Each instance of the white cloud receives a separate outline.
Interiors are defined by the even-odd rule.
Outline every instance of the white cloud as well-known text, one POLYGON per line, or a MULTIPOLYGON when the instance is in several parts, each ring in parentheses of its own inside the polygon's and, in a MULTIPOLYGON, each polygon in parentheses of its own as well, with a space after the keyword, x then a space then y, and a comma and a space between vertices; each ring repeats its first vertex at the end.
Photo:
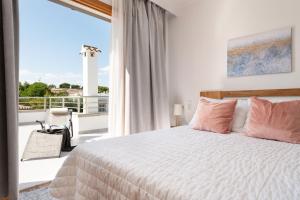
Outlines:
MULTIPOLYGON (((78 73, 74 73, 70 72, 66 73, 44 73, 36 72, 26 69, 21 69, 19 73, 20 81, 22 82, 26 82, 24 81, 31 83, 39 81, 49 84, 54 84, 58 86, 60 84, 64 82, 67 82, 73 84, 77 84, 82 85, 82 74, 78 73)), ((100 82, 100 79, 102 84, 107 85, 107 80, 109 75, 109 71, 110 67, 106 66, 107 67, 98 68, 98 78, 100 82)))
MULTIPOLYGON (((82 74, 80 73, 74 73, 70 72, 66 73, 44 73, 36 72, 26 69, 21 69, 19 73, 20 81, 22 82, 26 82, 24 81, 31 83, 39 81, 49 84, 54 84, 58 86, 60 84, 64 82, 67 82, 73 84, 77 84, 82 85, 82 74)), ((106 81, 109 75, 110 66, 108 66, 104 67, 98 68, 98 79, 104 81, 104 84, 107 84, 106 81)))
POLYGON ((30 83, 36 82, 39 81, 44 82, 48 84, 52 84, 59 85, 60 83, 67 82, 73 84, 78 84, 82 85, 82 74, 72 73, 43 73, 35 72, 25 69, 21 69, 19 73, 20 81, 24 82, 26 81, 30 83))
POLYGON ((98 71, 98 77, 108 76, 109 74, 110 66, 106 66, 106 67, 99 68, 98 71))

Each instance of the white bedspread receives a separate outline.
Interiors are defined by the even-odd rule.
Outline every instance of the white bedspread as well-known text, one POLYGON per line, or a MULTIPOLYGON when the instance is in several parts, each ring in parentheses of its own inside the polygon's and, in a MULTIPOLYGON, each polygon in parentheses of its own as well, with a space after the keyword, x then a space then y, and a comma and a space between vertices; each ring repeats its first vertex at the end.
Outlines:
POLYGON ((53 196, 59 199, 104 199, 156 200, 160 199, 173 200, 235 199, 240 200, 255 199, 267 199, 300 200, 300 145, 291 144, 252 138, 237 134, 224 135, 192 130, 188 127, 179 127, 177 128, 134 135, 133 136, 100 141, 79 146, 72 152, 50 186, 50 191, 53 196))

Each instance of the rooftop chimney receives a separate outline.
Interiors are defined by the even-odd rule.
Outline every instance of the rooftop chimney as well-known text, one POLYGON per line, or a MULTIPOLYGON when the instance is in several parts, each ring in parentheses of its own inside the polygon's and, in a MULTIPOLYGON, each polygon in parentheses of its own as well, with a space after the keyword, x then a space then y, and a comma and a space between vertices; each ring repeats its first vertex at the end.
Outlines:
MULTIPOLYGON (((98 96, 98 72, 97 61, 100 50, 98 48, 86 45, 83 45, 81 49, 81 53, 83 62, 83 96, 89 97, 90 96, 98 96)), ((98 99, 92 98, 87 98, 86 102, 86 106, 85 113, 98 112, 98 105, 97 103, 98 99)))

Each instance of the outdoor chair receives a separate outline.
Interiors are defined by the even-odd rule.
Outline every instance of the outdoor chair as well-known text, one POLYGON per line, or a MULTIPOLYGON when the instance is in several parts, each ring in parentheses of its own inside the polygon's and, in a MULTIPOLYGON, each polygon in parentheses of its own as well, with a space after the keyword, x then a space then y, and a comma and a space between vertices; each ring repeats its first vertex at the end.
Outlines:
POLYGON ((36 122, 40 124, 41 126, 41 132, 48 132, 52 130, 59 129, 68 128, 71 135, 71 139, 73 136, 73 130, 72 115, 72 111, 67 108, 52 108, 48 110, 47 110, 45 123, 42 122, 37 120, 36 122))
POLYGON ((60 157, 61 151, 70 151, 74 148, 71 145, 71 139, 73 135, 72 112, 66 108, 51 108, 46 113, 46 118, 45 123, 37 120, 36 122, 41 125, 41 130, 33 130, 29 138, 26 146, 21 160, 41 159, 46 158, 60 157))

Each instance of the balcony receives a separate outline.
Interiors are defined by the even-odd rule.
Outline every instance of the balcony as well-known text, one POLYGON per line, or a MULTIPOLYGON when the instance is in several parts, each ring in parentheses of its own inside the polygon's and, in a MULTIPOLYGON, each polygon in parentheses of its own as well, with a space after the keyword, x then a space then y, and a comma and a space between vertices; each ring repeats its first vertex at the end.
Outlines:
POLYGON ((19 97, 19 121, 20 125, 25 125, 34 123, 36 120, 45 121, 48 108, 67 108, 73 111, 73 116, 74 134, 76 138, 80 134, 98 132, 103 132, 107 131, 108 117, 108 96, 100 95, 102 96, 90 96, 86 97, 84 96, 72 97, 66 96, 68 97, 19 97))
MULTIPOLYGON (((73 110, 72 118, 74 129, 74 137, 72 140, 72 145, 77 145, 83 143, 91 142, 97 140, 105 139, 111 136, 107 134, 108 122, 108 95, 101 95, 92 97, 78 96, 72 97, 68 96, 60 97, 19 97, 19 152, 20 160, 24 150, 30 134, 33 130, 40 129, 40 126, 35 122, 36 120, 45 121, 47 114, 47 110, 51 108, 67 108, 73 110)), ((68 155, 68 153, 62 153, 60 158, 45 159, 25 161, 19 163, 20 169, 19 168, 20 176, 20 189, 26 188, 45 182, 52 180, 68 155)))

